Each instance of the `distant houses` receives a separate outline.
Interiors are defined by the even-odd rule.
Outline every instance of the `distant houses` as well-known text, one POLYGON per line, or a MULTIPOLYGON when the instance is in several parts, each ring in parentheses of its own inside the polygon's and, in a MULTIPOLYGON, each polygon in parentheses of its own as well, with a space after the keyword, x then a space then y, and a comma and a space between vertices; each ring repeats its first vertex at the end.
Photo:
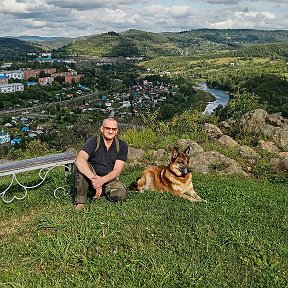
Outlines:
POLYGON ((0 133, 0 145, 9 144, 14 145, 19 143, 24 139, 20 137, 15 138, 11 140, 11 136, 9 132, 5 131, 4 132, 2 128, 2 131, 0 133))
POLYGON ((6 71, 4 70, 0 71, 0 75, 2 75, 6 76, 10 79, 17 79, 22 80, 24 77, 23 70, 19 69, 17 70, 12 70, 6 71))
POLYGON ((9 132, 7 132, 3 131, 3 128, 2 130, 0 133, 0 144, 3 144, 10 143, 10 137, 11 137, 9 132))
POLYGON ((49 129, 44 129, 41 125, 37 125, 36 129, 32 131, 29 127, 29 123, 32 121, 26 117, 22 116, 23 117, 12 117, 12 119, 11 123, 9 122, 5 123, 2 127, 2 131, 0 133, 0 145, 13 145, 18 144, 24 140, 24 138, 34 138, 44 133, 49 133, 49 129), (17 136, 12 137, 14 136, 11 135, 16 134, 17 136), (45 132, 43 131, 46 130, 45 132))
POLYGON ((0 93, 11 93, 15 92, 24 91, 24 85, 21 83, 11 83, 9 84, 4 84, 0 85, 0 93))
POLYGON ((80 83, 81 79, 84 75, 79 74, 75 71, 71 69, 65 72, 57 72, 56 68, 47 68, 45 69, 30 69, 8 70, 10 71, 4 70, 0 71, 0 93, 10 93, 15 92, 24 91, 24 84, 20 83, 8 83, 9 79, 20 80, 27 80, 26 85, 29 86, 34 85, 35 82, 27 81, 31 78, 35 78, 38 79, 38 85, 49 85, 54 82, 56 77, 62 77, 64 82, 69 84, 73 82, 80 83))

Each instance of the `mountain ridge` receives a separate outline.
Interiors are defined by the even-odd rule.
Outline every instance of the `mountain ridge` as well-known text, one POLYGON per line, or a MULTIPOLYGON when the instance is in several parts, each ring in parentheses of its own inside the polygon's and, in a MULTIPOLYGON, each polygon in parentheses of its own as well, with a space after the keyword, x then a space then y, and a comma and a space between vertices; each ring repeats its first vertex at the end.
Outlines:
MULTIPOLYGON (((78 55, 86 55, 100 57, 111 57, 144 56, 149 58, 163 56, 199 56, 233 51, 254 45, 263 45, 279 43, 288 44, 288 30, 268 30, 246 29, 208 29, 194 29, 186 31, 176 32, 149 32, 135 29, 131 29, 121 32, 109 31, 104 33, 77 37, 73 38, 69 37, 25 35, 16 37, 7 36, 0 39, 16 39, 23 42, 16 42, 15 48, 19 50, 22 43, 23 49, 30 45, 29 52, 34 49, 52 50, 57 56, 78 55)), ((13 52, 13 46, 9 48, 13 52)))

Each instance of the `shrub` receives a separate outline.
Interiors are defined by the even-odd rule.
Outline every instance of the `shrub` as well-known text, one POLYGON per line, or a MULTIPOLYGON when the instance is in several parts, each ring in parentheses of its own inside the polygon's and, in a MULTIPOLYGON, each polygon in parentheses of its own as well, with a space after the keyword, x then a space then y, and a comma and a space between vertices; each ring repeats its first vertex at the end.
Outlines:
POLYGON ((216 123, 216 118, 214 115, 210 115, 202 114, 203 113, 192 109, 188 109, 182 113, 173 117, 169 123, 170 132, 171 134, 175 134, 179 136, 187 136, 191 138, 193 138, 192 136, 202 131, 202 127, 205 122, 216 123))
POLYGON ((154 143, 157 142, 157 136, 155 132, 150 128, 145 128, 139 131, 134 128, 132 128, 125 131, 125 132, 121 134, 121 138, 130 146, 131 146, 144 149, 145 148, 151 148, 155 146, 154 143))
POLYGON ((245 93, 239 93, 239 92, 232 95, 231 94, 231 98, 228 103, 228 104, 224 109, 220 110, 219 111, 220 116, 223 118, 229 118, 238 119, 244 114, 251 111, 260 108, 266 109, 266 105, 260 103, 260 98, 256 95, 253 93, 243 92, 245 93))
POLYGON ((24 154, 25 158, 30 158, 37 157, 49 154, 49 152, 52 153, 49 150, 49 147, 47 143, 43 142, 40 141, 42 140, 37 139, 35 140, 33 140, 27 144, 27 146, 26 150, 24 154))

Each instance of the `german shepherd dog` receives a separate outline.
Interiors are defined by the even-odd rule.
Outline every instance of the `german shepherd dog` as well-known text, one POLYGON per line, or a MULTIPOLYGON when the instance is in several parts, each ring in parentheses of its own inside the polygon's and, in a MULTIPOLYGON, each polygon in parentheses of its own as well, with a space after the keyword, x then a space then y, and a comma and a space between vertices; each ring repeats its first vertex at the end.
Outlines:
POLYGON ((172 151, 172 156, 170 161, 167 166, 150 166, 144 171, 142 175, 138 180, 130 185, 130 189, 135 190, 141 191, 145 190, 149 190, 161 192, 169 192, 174 195, 188 200, 192 202, 199 202, 203 200, 193 189, 191 168, 189 161, 190 145, 183 151, 185 152, 180 152, 176 146, 172 151))

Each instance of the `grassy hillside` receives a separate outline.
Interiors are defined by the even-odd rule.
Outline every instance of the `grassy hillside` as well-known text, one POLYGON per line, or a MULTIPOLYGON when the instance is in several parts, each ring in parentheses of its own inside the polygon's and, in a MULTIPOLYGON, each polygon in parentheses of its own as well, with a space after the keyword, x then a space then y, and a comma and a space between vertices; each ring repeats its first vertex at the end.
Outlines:
MULTIPOLYGON (((288 234, 287 195, 287 170, 276 175, 270 168, 270 160, 276 157, 276 153, 270 153, 253 147, 259 154, 253 164, 243 159, 236 149, 211 142, 199 128, 207 117, 199 113, 195 115, 189 110, 168 123, 157 121, 154 113, 142 121, 156 129, 146 128, 136 133, 134 129, 121 132, 121 137, 132 147, 145 149, 145 156, 134 164, 131 156, 121 176, 121 181, 127 186, 138 177, 145 166, 163 160, 148 149, 166 149, 175 146, 179 139, 189 139, 200 143, 205 151, 216 151, 234 159, 244 167, 245 163, 249 165, 250 177, 234 175, 226 176, 219 175, 226 167, 220 163, 214 166, 215 173, 203 174, 193 173, 194 189, 208 202, 192 203, 169 194, 150 191, 141 193, 129 191, 128 198, 124 203, 115 204, 109 202, 103 197, 94 202, 88 202, 83 210, 76 212, 72 195, 64 196, 58 193, 59 199, 53 197, 54 188, 64 185, 64 169, 53 170, 43 185, 30 191, 25 199, 7 204, 0 201, 0 247, 5 253, 0 253, 0 284, 4 287, 131 287, 190 287, 246 287, 269 287, 278 288, 287 287, 288 259, 287 238, 288 234)), ((37 181, 37 172, 29 172, 27 176, 23 175, 16 179, 32 187, 37 181)), ((251 138, 244 134, 238 133, 238 144, 252 145, 248 141, 255 141, 255 135, 251 138)), ((9 184, 9 176, 1 178, 0 191, 4 191, 9 184)), ((9 194, 21 196, 24 192, 15 185, 9 194)), ((40 143, 35 143, 33 152, 40 150, 40 143)))
POLYGON ((218 53, 222 51, 232 50, 249 45, 270 43, 287 42, 288 38, 288 31, 243 30, 231 29, 232 30, 216 29, 203 29, 187 31, 177 33, 173 32, 155 33, 132 29, 121 33, 110 32, 85 38, 68 45, 59 50, 65 53, 70 53, 83 55, 104 56, 137 56, 144 55, 147 57, 185 55, 204 55, 214 53, 218 53))
POLYGON ((91 36, 73 43, 61 49, 63 52, 82 55, 101 56, 139 56, 143 55, 148 56, 179 54, 179 49, 164 36, 160 34, 153 33, 136 30, 131 30, 121 33, 110 32, 98 35, 91 36))
POLYGON ((257 44, 287 43, 288 37, 288 31, 284 30, 267 31, 263 30, 235 29, 201 29, 188 31, 176 32, 153 33, 134 29, 132 29, 119 33, 111 31, 106 33, 75 38, 55 37, 22 36, 17 39, 9 38, 1 38, 1 51, 5 51, 4 55, 17 55, 19 51, 21 55, 25 55, 25 52, 34 52, 36 47, 39 49, 54 49, 56 54, 60 56, 69 54, 73 54, 104 57, 105 56, 143 56, 150 57, 183 55, 188 56, 215 54, 257 44))
MULTIPOLYGON (((48 50, 57 49, 61 47, 70 43, 74 42, 76 38, 64 37, 52 37, 32 36, 24 36, 26 35, 17 37, 17 39, 28 42, 28 43, 39 46, 44 50, 48 50)), ((80 38, 81 37, 77 38, 80 39, 80 38)))
MULTIPOLYGON (((266 182, 240 178, 235 176, 226 177, 213 175, 194 175, 195 190, 209 202, 193 204, 183 199, 179 199, 171 195, 152 192, 137 193, 130 192, 127 202, 120 204, 112 204, 103 198, 87 204, 84 210, 76 213, 70 197, 53 198, 52 189, 60 180, 60 175, 54 175, 41 187, 30 192, 25 200, 9 204, 0 203, 0 241, 1 245, 0 264, 0 279, 1 287, 104 287, 252 287, 287 287, 288 252, 287 247, 287 187, 266 182)), ((138 175, 139 171, 126 170, 121 179, 128 185, 138 175)))

